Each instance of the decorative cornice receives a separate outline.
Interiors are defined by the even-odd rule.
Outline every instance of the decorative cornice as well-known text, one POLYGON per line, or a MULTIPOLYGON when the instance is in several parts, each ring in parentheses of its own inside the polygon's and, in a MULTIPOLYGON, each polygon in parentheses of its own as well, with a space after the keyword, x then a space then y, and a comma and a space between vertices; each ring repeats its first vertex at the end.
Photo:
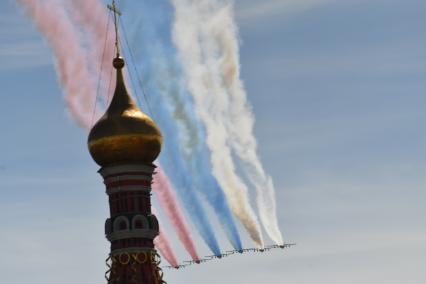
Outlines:
POLYGON ((151 182, 152 181, 152 177, 147 175, 131 175, 128 174, 124 175, 110 176, 105 178, 104 181, 105 184, 116 182, 131 180, 134 181, 147 181, 151 182))
POLYGON ((153 240, 159 233, 158 231, 151 229, 135 229, 133 230, 129 230, 112 232, 111 234, 107 234, 106 237, 110 242, 119 240, 135 238, 142 238, 149 239, 153 240))
POLYGON ((136 185, 128 185, 126 186, 119 186, 107 188, 106 193, 109 195, 117 193, 126 191, 133 192, 139 192, 148 193, 148 195, 151 191, 151 188, 146 186, 136 185))
POLYGON ((156 252, 156 250, 152 248, 131 247, 130 247, 126 248, 116 249, 111 252, 111 255, 118 255, 124 253, 134 254, 135 253, 145 253, 150 252, 155 254, 156 252))
POLYGON ((148 166, 150 165, 137 165, 127 164, 129 165, 124 165, 112 166, 102 167, 98 172, 105 178, 112 176, 124 174, 135 173, 144 173, 148 175, 152 175, 154 172, 156 167, 154 165, 148 166))

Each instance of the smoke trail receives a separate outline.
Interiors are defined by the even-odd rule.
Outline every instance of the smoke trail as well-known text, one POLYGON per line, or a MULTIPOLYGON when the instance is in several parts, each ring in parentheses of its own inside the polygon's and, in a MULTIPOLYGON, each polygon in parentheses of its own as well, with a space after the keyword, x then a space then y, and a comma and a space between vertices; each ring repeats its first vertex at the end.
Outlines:
POLYGON ((65 101, 72 115, 78 123, 86 128, 90 127, 90 122, 94 107, 91 99, 96 92, 96 80, 89 71, 87 65, 87 55, 85 51, 79 44, 79 39, 69 18, 65 11, 58 1, 52 0, 18 0, 19 3, 23 5, 26 11, 46 38, 52 49, 56 59, 56 67, 59 78, 65 92, 65 101))
MULTIPOLYGON (((171 266, 176 267, 179 265, 176 257, 172 248, 170 244, 169 238, 167 236, 164 232, 161 225, 159 227, 160 234, 154 239, 154 243, 155 247, 159 250, 164 258, 168 261, 171 266)), ((154 215, 158 218, 159 218, 157 212, 154 207, 152 207, 152 211, 154 215)), ((161 224, 161 222, 158 223, 161 224)))
POLYGON ((154 239, 154 243, 155 247, 159 250, 162 256, 169 262, 171 266, 176 267, 178 266, 178 262, 175 255, 173 250, 170 244, 169 238, 167 236, 164 232, 161 226, 160 227, 160 234, 154 239))
POLYGON ((205 21, 204 15, 198 5, 208 6, 209 1, 199 1, 171 0, 176 9, 176 16, 173 29, 173 38, 179 52, 188 80, 188 87, 194 99, 197 113, 206 126, 207 134, 207 144, 211 152, 211 160, 213 172, 219 183, 224 190, 234 214, 240 219, 254 241, 258 246, 263 247, 263 240, 257 219, 250 205, 247 193, 247 187, 235 172, 235 167, 231 155, 231 150, 228 144, 228 131, 224 117, 228 107, 229 101, 220 93, 221 89, 217 83, 220 79, 217 72, 213 72, 209 69, 214 68, 214 62, 205 60, 206 53, 215 51, 209 49, 201 42, 200 33, 205 21))
MULTIPOLYGON (((91 125, 92 115, 94 106, 89 104, 93 101, 92 97, 96 94, 95 80, 88 70, 89 63, 86 59, 87 55, 85 51, 80 45, 80 40, 77 32, 71 22, 63 6, 58 1, 52 0, 19 0, 33 20, 39 29, 45 36, 52 48, 57 62, 57 70, 66 95, 66 101, 74 118, 86 129, 90 129, 91 125)), ((178 264, 167 238, 162 230, 161 235, 156 239, 159 249, 170 264, 174 265, 178 264)))
MULTIPOLYGON (((183 80, 174 82, 183 73, 170 63, 175 64, 172 58, 165 56, 163 60, 166 66, 159 64, 153 68, 153 81, 159 87, 162 98, 162 103, 168 107, 168 111, 172 114, 172 120, 163 122, 174 125, 178 130, 179 143, 176 147, 176 150, 169 154, 179 156, 174 159, 181 159, 184 167, 181 174, 190 175, 193 187, 198 190, 213 209, 234 248, 238 250, 242 249, 240 237, 226 198, 216 179, 212 176, 208 153, 207 149, 204 142, 205 138, 204 130, 200 122, 193 109, 193 103, 183 87, 183 80)), ((158 52, 158 48, 154 49, 158 52)))
MULTIPOLYGON (((158 175, 154 176, 154 191, 159 199, 161 205, 164 209, 184 246, 194 260, 198 260, 198 256, 186 221, 177 203, 177 200, 167 176, 164 175, 160 169, 158 175)), ((93 45, 93 49, 98 50, 104 50, 106 24, 108 20, 105 8, 99 0, 77 0, 71 2, 70 10, 75 18, 81 26, 90 31, 89 36, 93 45)), ((107 43, 107 49, 103 57, 108 58, 107 62, 101 63, 111 68, 102 68, 107 77, 112 67, 110 60, 113 56, 114 36, 109 36, 107 43)), ((102 54, 97 53, 96 56, 98 59, 102 58, 102 54)), ((109 33, 114 33, 113 28, 110 28, 109 33)))
MULTIPOLYGON (((160 158, 160 162, 167 171, 168 175, 175 183, 175 187, 179 194, 179 196, 183 202, 185 208, 190 215, 197 229, 206 243, 214 254, 219 255, 220 251, 214 232, 207 215, 203 208, 200 200, 191 183, 191 177, 184 172, 185 167, 182 160, 171 154, 176 150, 176 146, 178 142, 178 136, 176 132, 176 128, 172 125, 165 125, 161 120, 169 120, 166 112, 161 112, 162 116, 156 119, 161 127, 164 138, 164 146, 160 158)), ((159 106, 160 104, 154 100, 153 105, 159 106)))
POLYGON ((162 207, 166 213, 170 220, 177 233, 179 238, 186 249, 191 256, 193 260, 199 260, 199 258, 187 224, 183 215, 177 203, 175 194, 172 190, 172 186, 163 172, 161 168, 158 168, 155 177, 154 182, 152 186, 155 193, 162 207))
MULTIPOLYGON (((130 22, 126 17, 126 27, 133 27, 132 39, 134 40, 132 46, 137 46, 137 62, 146 68, 147 78, 145 78, 150 93, 158 93, 161 102, 155 103, 153 107, 154 112, 163 118, 159 123, 161 129, 179 129, 176 133, 165 133, 169 136, 178 135, 179 138, 174 146, 175 150, 167 153, 174 156, 174 160, 180 160, 184 168, 180 169, 181 174, 190 176, 194 188, 204 195, 216 214, 230 241, 235 249, 240 250, 242 246, 238 231, 227 202, 222 190, 211 173, 211 169, 204 140, 205 136, 203 126, 194 112, 191 97, 186 90, 183 75, 176 57, 176 51, 171 41, 170 26, 172 6, 156 1, 144 1, 145 5, 139 5, 137 10, 133 5, 131 11, 138 11, 137 20, 130 22), (170 114, 168 120, 164 119, 164 111, 170 114)), ((174 162, 167 159, 163 164, 169 164, 174 162)))
POLYGON ((202 28, 205 35, 203 43, 205 52, 206 61, 214 64, 216 68, 212 68, 212 72, 217 72, 219 93, 224 95, 228 94, 228 108, 223 119, 229 135, 228 141, 238 157, 242 161, 245 174, 257 192, 257 204, 262 223, 269 236, 278 244, 282 244, 283 240, 278 225, 276 210, 275 191, 271 177, 266 174, 257 153, 257 143, 253 133, 254 120, 240 76, 239 50, 236 25, 234 20, 232 0, 210 0, 198 2, 198 6, 205 16, 202 28))
POLYGON ((90 53, 93 72, 96 73, 102 72, 99 75, 102 89, 99 93, 104 95, 104 101, 108 104, 108 99, 114 90, 108 90, 109 85, 115 86, 115 76, 112 76, 113 67, 110 60, 114 57, 115 47, 114 27, 112 23, 109 23, 110 19, 109 19, 106 6, 99 0, 76 0, 70 1, 62 0, 64 5, 67 7, 70 12, 71 16, 80 26, 84 27, 89 37, 90 53))

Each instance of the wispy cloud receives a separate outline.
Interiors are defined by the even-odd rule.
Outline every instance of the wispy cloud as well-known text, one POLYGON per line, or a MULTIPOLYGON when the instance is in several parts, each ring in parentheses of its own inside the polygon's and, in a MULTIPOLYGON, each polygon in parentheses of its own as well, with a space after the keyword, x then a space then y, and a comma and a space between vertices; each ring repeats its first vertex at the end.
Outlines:
POLYGON ((51 51, 35 30, 35 28, 27 18, 25 18, 24 13, 16 5, 13 10, 6 10, 0 14, 0 24, 3 28, 0 31, 0 59, 2 63, 0 66, 0 73, 9 70, 31 68, 43 66, 52 64, 51 51))
POLYGON ((239 19, 243 22, 249 22, 260 18, 264 18, 272 16, 281 16, 303 12, 310 9, 330 3, 337 2, 336 0, 270 0, 262 1, 248 0, 250 1, 243 0, 244 4, 237 1, 237 5, 239 9, 237 9, 237 15, 239 19))
POLYGON ((52 60, 50 54, 50 50, 40 41, 23 41, 25 42, 5 43, 0 43, 0 59, 2 63, 0 66, 0 71, 8 70, 13 69, 30 68, 48 65, 52 64, 52 60))
POLYGON ((20 42, 16 43, 6 43, 0 44, 0 56, 16 56, 39 55, 41 50, 42 52, 43 48, 45 48, 41 42, 20 42))

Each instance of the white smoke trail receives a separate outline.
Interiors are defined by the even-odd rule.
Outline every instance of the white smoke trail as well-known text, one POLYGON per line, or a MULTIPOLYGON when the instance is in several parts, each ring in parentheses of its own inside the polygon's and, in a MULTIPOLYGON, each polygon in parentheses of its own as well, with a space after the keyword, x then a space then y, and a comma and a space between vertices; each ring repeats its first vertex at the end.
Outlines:
POLYGON ((243 84, 240 78, 239 49, 237 38, 238 33, 234 19, 233 11, 233 0, 224 1, 212 0, 219 6, 220 10, 217 18, 210 27, 210 35, 214 35, 220 51, 219 57, 221 74, 223 75, 223 82, 226 89, 230 96, 230 117, 228 126, 228 130, 231 134, 230 141, 232 147, 237 155, 244 163, 244 167, 248 176, 250 181, 256 189, 257 193, 257 203, 262 223, 265 229, 272 240, 279 244, 283 243, 282 235, 279 229, 276 214, 276 210, 275 191, 271 177, 266 174, 263 167, 257 152, 257 143, 253 133, 254 117, 251 111, 243 84))
MULTIPOLYGON (((238 33, 234 20, 232 0, 203 0, 179 1, 174 2, 186 3, 197 17, 197 22, 194 26, 198 29, 197 40, 200 46, 205 66, 210 79, 208 89, 216 96, 208 114, 212 114, 212 109, 221 115, 217 117, 224 125, 225 143, 229 144, 230 148, 243 163, 243 171, 257 192, 257 204, 262 223, 266 231, 273 241, 279 244, 284 242, 279 228, 276 213, 275 191, 271 177, 266 174, 257 153, 257 144, 253 132, 254 120, 240 76, 239 49, 237 37, 238 33)), ((194 80, 201 80, 193 77, 189 77, 194 80)), ((217 155, 212 150, 212 156, 217 155)))
POLYGON ((261 220, 268 234, 276 243, 281 244, 283 243, 282 235, 279 229, 276 214, 276 210, 275 191, 271 177, 266 174, 257 153, 257 144, 253 133, 254 117, 248 104, 245 91, 240 78, 239 49, 236 36, 237 32, 235 26, 232 7, 227 5, 223 19, 223 24, 229 28, 223 28, 222 33, 218 33, 217 39, 222 52, 221 65, 222 74, 224 74, 224 82, 227 89, 231 96, 231 121, 234 126, 229 129, 232 134, 231 142, 233 148, 241 160, 245 162, 245 167, 251 182, 255 187, 257 191, 257 203, 259 210, 261 220))
POLYGON ((197 113, 205 125, 207 132, 207 144, 212 153, 211 158, 213 173, 224 191, 234 214, 240 219, 254 241, 260 247, 264 246, 259 224, 249 202, 246 184, 235 174, 235 168, 228 143, 229 138, 226 123, 226 111, 229 107, 229 100, 224 96, 218 94, 222 91, 219 83, 218 71, 211 72, 215 62, 205 61, 205 54, 216 50, 207 48, 208 44, 200 39, 201 28, 204 24, 206 14, 199 9, 205 4, 207 9, 210 1, 204 1, 171 0, 176 9, 175 20, 173 30, 173 39, 178 49, 188 81, 188 87, 194 99, 197 113))

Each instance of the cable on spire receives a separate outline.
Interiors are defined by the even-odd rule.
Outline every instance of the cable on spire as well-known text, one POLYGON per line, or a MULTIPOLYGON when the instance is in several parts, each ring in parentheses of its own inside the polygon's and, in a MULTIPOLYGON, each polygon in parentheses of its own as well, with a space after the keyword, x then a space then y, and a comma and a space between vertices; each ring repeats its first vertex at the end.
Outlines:
MULTIPOLYGON (((139 71, 136 64, 135 56, 134 56, 130 46, 126 30, 124 24, 121 22, 119 23, 123 32, 124 37, 130 57, 130 62, 132 63, 137 81, 141 90, 146 103, 147 104, 148 112, 153 118, 155 121, 155 115, 152 108, 148 98, 148 96, 141 79, 142 73, 143 72, 139 72, 139 71)), ((138 101, 139 101, 138 94, 138 93, 135 87, 135 94, 138 101)), ((129 69, 129 76, 131 72, 129 69)))
MULTIPOLYGON (((100 61, 101 61, 100 68, 97 85, 96 95, 95 99, 93 112, 91 122, 91 127, 93 127, 95 115, 96 113, 97 104, 99 97, 101 81, 102 81, 102 77, 103 65, 106 51, 106 47, 109 33, 108 34, 110 22, 110 18, 108 15, 108 18, 106 28, 104 44, 102 54, 100 61)), ((108 90, 108 99, 109 101, 109 88, 108 90)), ((111 74, 109 80, 111 81, 111 74)), ((109 103, 108 101, 106 102, 109 103)))
POLYGON ((111 5, 107 5, 108 9, 112 11, 114 15, 114 19, 115 33, 116 37, 115 39, 116 53, 117 51, 116 57, 118 58, 120 55, 119 43, 118 28, 118 17, 122 15, 120 10, 117 7, 115 0, 112 0, 112 4, 111 5))

